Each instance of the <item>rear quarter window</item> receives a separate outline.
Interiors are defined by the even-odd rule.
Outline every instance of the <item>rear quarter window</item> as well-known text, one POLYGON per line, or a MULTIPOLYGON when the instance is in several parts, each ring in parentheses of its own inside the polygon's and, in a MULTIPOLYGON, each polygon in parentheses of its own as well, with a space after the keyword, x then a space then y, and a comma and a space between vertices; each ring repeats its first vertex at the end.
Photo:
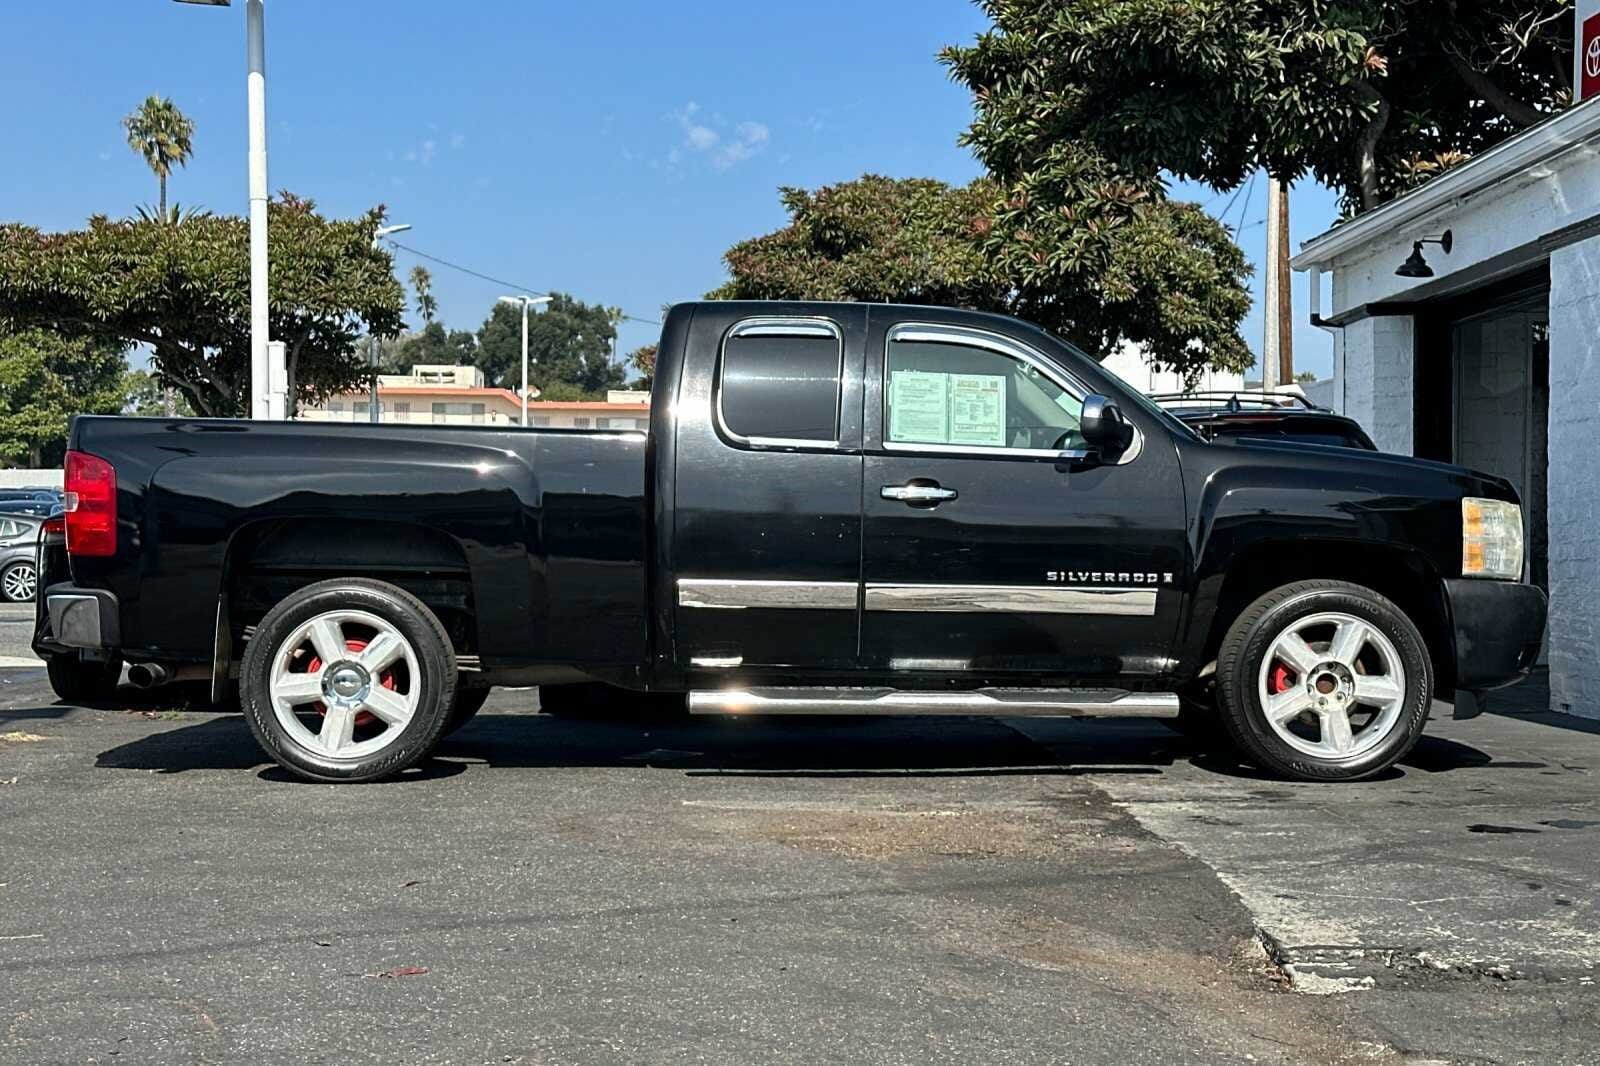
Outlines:
POLYGON ((739 323, 728 333, 723 346, 717 384, 717 412, 723 430, 738 441, 753 444, 830 444, 838 442, 842 360, 842 331, 831 321, 811 319, 757 319, 739 323))

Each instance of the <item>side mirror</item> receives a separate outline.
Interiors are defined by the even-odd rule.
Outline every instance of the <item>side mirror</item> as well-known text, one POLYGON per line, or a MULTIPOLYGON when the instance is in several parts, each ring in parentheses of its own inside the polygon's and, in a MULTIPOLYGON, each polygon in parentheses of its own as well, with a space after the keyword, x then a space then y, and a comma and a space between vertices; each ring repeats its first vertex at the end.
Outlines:
POLYGON ((1108 453, 1119 453, 1126 450, 1134 441, 1134 430, 1115 403, 1106 396, 1095 394, 1086 398, 1082 408, 1079 433, 1088 445, 1108 453))

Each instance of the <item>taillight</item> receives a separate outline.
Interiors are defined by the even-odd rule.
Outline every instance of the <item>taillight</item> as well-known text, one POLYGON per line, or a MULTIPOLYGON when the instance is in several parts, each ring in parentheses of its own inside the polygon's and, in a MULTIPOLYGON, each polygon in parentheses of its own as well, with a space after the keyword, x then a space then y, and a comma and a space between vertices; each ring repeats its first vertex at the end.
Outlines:
POLYGON ((42 531, 44 535, 64 535, 66 529, 65 516, 56 516, 45 520, 42 531))
POLYGON ((65 459, 63 504, 68 554, 80 556, 114 556, 117 548, 117 515, 115 471, 111 464, 97 456, 69 450, 65 459))

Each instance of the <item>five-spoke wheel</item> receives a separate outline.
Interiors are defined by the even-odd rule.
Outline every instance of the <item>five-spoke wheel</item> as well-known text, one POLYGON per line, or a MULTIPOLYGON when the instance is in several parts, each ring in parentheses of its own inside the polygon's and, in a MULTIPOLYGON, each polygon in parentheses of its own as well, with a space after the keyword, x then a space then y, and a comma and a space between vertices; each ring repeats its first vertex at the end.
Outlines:
POLYGON ((1372 590, 1345 582, 1307 581, 1281 587, 1259 598, 1238 615, 1222 642, 1217 666, 1219 707, 1230 737, 1243 754, 1265 769, 1305 780, 1346 780, 1368 776, 1390 766, 1413 746, 1427 719, 1433 686, 1430 658, 1416 625, 1390 601, 1372 590))
POLYGON ((285 768, 314 780, 363 781, 385 777, 415 764, 431 753, 449 724, 456 689, 456 663, 447 633, 427 607, 404 590, 378 581, 343 579, 315 584, 290 595, 266 614, 247 646, 241 673, 241 699, 251 728, 265 750, 285 768))

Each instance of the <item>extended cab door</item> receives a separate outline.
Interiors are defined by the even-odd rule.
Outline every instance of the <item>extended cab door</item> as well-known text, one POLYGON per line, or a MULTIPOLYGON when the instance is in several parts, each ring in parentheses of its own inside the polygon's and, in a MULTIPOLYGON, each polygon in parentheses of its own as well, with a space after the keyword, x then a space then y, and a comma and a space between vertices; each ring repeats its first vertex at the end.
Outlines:
POLYGON ((856 666, 859 617, 861 521, 861 382, 866 316, 861 307, 761 305, 699 305, 689 333, 677 404, 675 490, 672 546, 675 665, 692 673, 734 671, 794 674, 848 670, 856 666))
POLYGON ((995 318, 992 326, 971 316, 901 308, 873 310, 868 338, 865 424, 863 657, 867 670, 1039 681, 1165 674, 1181 603, 1187 556, 1183 486, 1168 428, 1115 395, 1139 431, 1134 447, 1114 462, 1064 460, 1063 452, 1085 448, 1077 432, 1082 403, 1099 373, 1085 357, 1047 335, 995 318))

